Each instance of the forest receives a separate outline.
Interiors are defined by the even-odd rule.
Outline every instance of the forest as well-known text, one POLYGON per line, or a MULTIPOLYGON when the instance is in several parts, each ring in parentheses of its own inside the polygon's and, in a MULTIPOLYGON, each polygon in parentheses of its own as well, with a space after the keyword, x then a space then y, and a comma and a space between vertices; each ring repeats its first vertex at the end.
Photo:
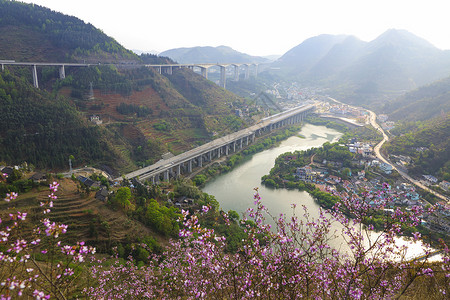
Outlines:
POLYGON ((426 174, 435 174, 440 180, 450 180, 450 140, 447 135, 450 131, 450 119, 449 115, 435 118, 428 121, 418 122, 405 122, 392 131, 396 136, 388 142, 385 148, 388 153, 399 155, 406 155, 412 157, 412 162, 408 165, 408 170, 414 174, 420 176, 426 174))
POLYGON ((111 162, 113 157, 100 129, 96 127, 89 126, 76 109, 67 100, 57 97, 52 97, 44 91, 36 90, 27 83, 7 72, 0 75, 0 126, 2 130, 0 134, 0 160, 18 164, 26 162, 38 168, 60 168, 68 163, 69 156, 74 155, 79 162, 95 161, 111 162))

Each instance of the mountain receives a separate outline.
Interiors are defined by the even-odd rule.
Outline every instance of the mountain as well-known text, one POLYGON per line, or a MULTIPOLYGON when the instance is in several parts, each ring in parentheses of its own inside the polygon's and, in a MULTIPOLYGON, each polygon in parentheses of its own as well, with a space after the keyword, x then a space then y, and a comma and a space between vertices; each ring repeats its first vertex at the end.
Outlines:
POLYGON ((291 49, 278 59, 273 65, 283 69, 283 73, 290 75, 306 73, 317 63, 337 44, 345 40, 348 37, 344 35, 332 35, 325 34, 310 38, 299 45, 291 49))
POLYGON ((383 111, 389 114, 389 117, 394 120, 407 121, 423 121, 447 114, 450 112, 450 77, 446 78, 425 86, 421 87, 385 104, 383 111))
POLYGON ((65 62, 96 62, 89 67, 66 67, 64 79, 60 79, 57 66, 37 67, 40 89, 34 89, 30 67, 6 66, 0 77, 0 161, 9 164, 19 164, 26 161, 42 169, 65 170, 69 155, 75 156, 74 167, 87 164, 102 168, 115 176, 152 163, 160 159, 162 154, 169 151, 177 154, 244 126, 244 122, 234 114, 236 108, 245 108, 243 99, 221 88, 188 69, 175 69, 169 73, 144 67, 140 64, 169 64, 174 62, 166 57, 149 54, 138 56, 125 48, 93 26, 74 17, 55 12, 41 6, 12 1, 0 0, 0 58, 21 61, 65 62), (103 123, 95 124, 90 121, 93 115, 103 123))
POLYGON ((404 30, 399 30, 391 29, 366 45, 359 55, 357 59, 344 70, 340 75, 361 89, 361 92, 378 93, 400 92, 413 89, 418 86, 426 84, 439 79, 450 74, 450 56, 424 40, 404 30))
POLYGON ((333 45, 333 46, 307 73, 315 78, 319 78, 323 77, 330 76, 330 74, 337 74, 350 64, 354 62, 356 57, 358 57, 360 53, 364 48, 368 44, 360 40, 353 36, 348 36, 341 42, 333 45))
POLYGON ((0 42, 0 51, 2 59, 12 59, 18 61, 52 61, 89 62, 97 62, 137 61, 138 57, 133 53, 122 46, 112 38, 106 35, 100 30, 75 17, 57 13, 45 7, 13 1, 0 0, 0 42))
POLYGON ((256 56, 251 56, 247 54, 236 51, 231 48, 226 46, 222 46, 214 47, 207 46, 205 47, 179 48, 164 51, 159 54, 161 56, 166 56, 170 58, 179 63, 249 63, 247 62, 256 63, 262 63, 269 62, 268 58, 264 58, 256 56))
POLYGON ((419 86, 430 83, 450 75, 450 51, 443 51, 438 49, 424 39, 420 38, 405 30, 390 29, 371 42, 363 42, 352 36, 338 35, 321 35, 308 39, 290 50, 272 65, 280 68, 277 73, 287 78, 308 84, 321 85, 328 88, 330 94, 344 101, 349 102, 376 106, 390 98, 396 97, 419 86))

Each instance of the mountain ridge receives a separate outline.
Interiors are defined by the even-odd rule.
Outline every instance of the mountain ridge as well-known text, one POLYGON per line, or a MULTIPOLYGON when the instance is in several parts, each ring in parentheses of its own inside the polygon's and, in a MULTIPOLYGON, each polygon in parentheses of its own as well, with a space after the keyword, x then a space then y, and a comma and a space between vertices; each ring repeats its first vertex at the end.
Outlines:
POLYGON ((310 38, 286 52, 282 57, 272 64, 278 68, 277 73, 283 78, 289 78, 306 84, 317 83, 328 88, 332 95, 350 103, 367 105, 371 102, 377 107, 386 99, 398 96, 419 86, 441 79, 450 75, 450 51, 440 50, 425 40, 405 30, 390 29, 385 32, 370 42, 363 42, 353 36, 324 34, 310 38))
POLYGON ((216 47, 208 46, 186 47, 170 49, 162 52, 159 55, 168 57, 180 63, 250 63, 265 63, 269 62, 269 59, 261 57, 248 55, 249 54, 242 53, 235 50, 230 47, 221 45, 216 47))

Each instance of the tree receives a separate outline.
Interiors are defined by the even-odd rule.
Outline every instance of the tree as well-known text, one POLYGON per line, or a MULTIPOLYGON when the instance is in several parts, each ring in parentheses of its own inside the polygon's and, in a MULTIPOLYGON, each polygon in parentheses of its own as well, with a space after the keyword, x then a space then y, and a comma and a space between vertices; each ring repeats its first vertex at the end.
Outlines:
MULTIPOLYGON (((374 209, 363 202, 350 199, 342 202, 327 213, 320 210, 318 219, 310 218, 305 206, 302 220, 295 215, 290 220, 281 216, 273 220, 276 225, 274 229, 266 223, 265 216, 270 214, 261 203, 259 194, 255 193, 256 208, 249 209, 241 224, 245 230, 240 243, 236 243, 237 251, 227 252, 226 238, 217 234, 215 230, 202 227, 199 222, 199 215, 208 213, 207 209, 193 215, 183 210, 183 227, 179 233, 180 239, 172 240, 163 255, 154 257, 145 268, 136 268, 133 262, 125 266, 119 262, 111 267, 95 266, 92 275, 97 282, 88 292, 88 296, 95 298, 131 297, 137 293, 145 298, 162 298, 248 299, 252 298, 273 299, 291 299, 295 298, 318 299, 386 299, 402 297, 416 283, 424 289, 414 286, 414 293, 420 297, 429 296, 432 292, 440 299, 450 292, 450 259, 448 246, 443 245, 444 260, 438 264, 406 260, 402 255, 403 248, 395 245, 394 237, 403 229, 398 224, 412 228, 420 222, 418 216, 425 211, 417 208, 410 212, 397 211, 375 239, 370 239, 364 227, 360 225, 363 220, 373 216, 374 209), (329 245, 331 236, 335 234, 331 229, 331 222, 340 222, 350 253, 340 253, 329 245), (353 221, 344 216, 344 211, 354 216, 353 221), (403 257, 399 262, 393 257, 403 257)), ((379 203, 378 209, 386 204, 388 192, 382 192, 386 199, 379 203)), ((419 233, 414 233, 415 238, 419 239, 419 233)))
POLYGON ((121 187, 116 191, 115 195, 112 200, 113 204, 114 204, 118 205, 126 210, 131 209, 133 210, 134 206, 132 205, 130 201, 131 197, 131 191, 129 187, 121 187))

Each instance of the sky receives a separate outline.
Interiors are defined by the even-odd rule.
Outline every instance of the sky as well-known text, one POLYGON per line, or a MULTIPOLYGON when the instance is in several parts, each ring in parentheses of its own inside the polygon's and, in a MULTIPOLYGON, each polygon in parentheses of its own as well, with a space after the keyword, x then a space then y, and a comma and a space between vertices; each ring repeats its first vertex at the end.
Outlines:
POLYGON ((97 27, 127 48, 132 50, 155 51, 159 52, 175 48, 201 46, 228 46, 240 52, 258 56, 275 55, 282 55, 308 38, 322 34, 344 34, 353 35, 364 41, 371 41, 390 28, 404 29, 426 40, 441 49, 450 49, 450 21, 449 15, 450 1, 446 0, 288 0, 117 0, 26 0, 22 2, 38 4, 62 13, 75 16, 97 27))

